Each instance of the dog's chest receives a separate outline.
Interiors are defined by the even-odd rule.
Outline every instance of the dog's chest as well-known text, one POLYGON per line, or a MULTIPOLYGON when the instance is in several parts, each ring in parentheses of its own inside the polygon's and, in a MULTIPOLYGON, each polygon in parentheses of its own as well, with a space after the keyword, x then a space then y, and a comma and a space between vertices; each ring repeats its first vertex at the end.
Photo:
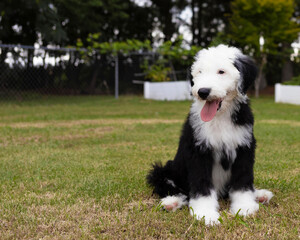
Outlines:
POLYGON ((212 174, 212 181, 214 188, 220 197, 221 196, 225 196, 228 190, 226 189, 231 177, 231 166, 230 168, 231 162, 228 162, 229 165, 228 168, 224 168, 224 167, 221 162, 222 162, 223 153, 218 151, 214 151, 213 154, 214 161, 213 165, 212 174))
POLYGON ((249 146, 251 140, 252 134, 252 126, 248 125, 239 126, 233 123, 229 114, 225 114, 219 117, 215 117, 212 121, 208 122, 203 122, 200 118, 200 114, 193 113, 191 115, 190 122, 193 129, 194 136, 196 145, 201 146, 207 147, 215 151, 221 151, 234 161, 236 154, 236 149, 240 146, 249 146))

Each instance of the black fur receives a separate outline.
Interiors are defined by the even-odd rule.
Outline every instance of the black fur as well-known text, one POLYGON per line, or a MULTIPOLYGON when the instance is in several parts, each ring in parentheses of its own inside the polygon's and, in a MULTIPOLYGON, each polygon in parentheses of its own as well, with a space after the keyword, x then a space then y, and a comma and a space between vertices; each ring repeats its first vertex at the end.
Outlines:
MULTIPOLYGON (((196 146, 192 127, 190 124, 190 117, 188 117, 183 127, 178 149, 177 153, 173 161, 168 161, 164 167, 161 163, 156 163, 153 168, 149 173, 147 177, 147 182, 154 188, 154 192, 161 197, 165 197, 168 195, 175 195, 180 193, 186 195, 188 199, 193 198, 199 195, 208 196, 213 187, 212 180, 212 170, 214 162, 213 155, 213 151, 212 147, 204 145, 196 146), (174 181, 175 187, 168 183, 168 180, 174 181)), ((253 190, 253 175, 254 155, 256 144, 253 134, 248 146, 239 147, 235 150, 237 155, 235 159, 231 159, 224 153, 221 159, 221 164, 224 170, 231 170, 231 179, 227 186, 227 192, 222 197, 228 197, 229 190, 253 190)), ((245 125, 249 126, 253 125, 253 116, 250 108, 248 104, 241 103, 237 110, 232 116, 232 121, 238 126, 245 125)))
POLYGON ((231 170, 232 171, 232 175, 231 179, 230 184, 231 189, 235 191, 238 190, 250 190, 254 191, 253 183, 254 179, 253 172, 254 161, 255 155, 256 141, 253 135, 252 136, 252 140, 250 146, 251 147, 242 146, 244 147, 238 147, 237 152, 237 156, 231 170))
POLYGON ((223 169, 227 171, 231 166, 232 162, 231 161, 225 153, 224 151, 223 154, 223 155, 221 159, 221 164, 223 169))
POLYGON ((249 88, 254 82, 257 76, 258 70, 254 61, 249 57, 243 55, 238 57, 237 57, 234 62, 234 66, 237 68, 241 75, 241 81, 240 90, 244 95, 246 92, 249 88))
POLYGON ((234 124, 235 123, 237 125, 244 125, 248 124, 249 125, 253 125, 254 123, 254 118, 250 108, 250 104, 248 99, 247 102, 248 103, 239 103, 238 111, 235 111, 231 117, 234 124))

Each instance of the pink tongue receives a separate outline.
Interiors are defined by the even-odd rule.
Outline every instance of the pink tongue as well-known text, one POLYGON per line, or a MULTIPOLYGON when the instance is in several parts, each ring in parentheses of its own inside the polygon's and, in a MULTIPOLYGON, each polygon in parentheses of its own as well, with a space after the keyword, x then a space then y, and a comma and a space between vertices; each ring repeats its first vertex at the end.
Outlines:
POLYGON ((201 111, 200 115, 202 120, 205 122, 211 121, 214 117, 217 111, 218 106, 220 102, 220 100, 215 100, 208 102, 207 100, 204 106, 201 111))

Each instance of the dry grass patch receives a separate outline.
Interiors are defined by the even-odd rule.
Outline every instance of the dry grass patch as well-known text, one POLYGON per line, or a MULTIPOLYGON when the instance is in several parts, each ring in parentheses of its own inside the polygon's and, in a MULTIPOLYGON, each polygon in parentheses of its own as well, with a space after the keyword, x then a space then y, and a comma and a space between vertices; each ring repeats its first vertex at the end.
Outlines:
POLYGON ((116 149, 120 147, 128 147, 135 146, 138 144, 134 142, 121 142, 119 143, 105 144, 101 144, 101 149, 116 149))
POLYGON ((0 146, 2 147, 6 147, 10 145, 22 145, 34 143, 37 143, 45 141, 45 139, 40 135, 32 135, 34 136, 19 137, 9 136, 11 137, 3 136, 5 137, 0 137, 0 146))
POLYGON ((22 128, 45 128, 50 126, 61 127, 71 127, 81 125, 107 125, 111 124, 116 125, 122 125, 143 124, 153 124, 164 123, 168 124, 179 123, 183 123, 184 119, 178 120, 180 119, 85 119, 81 120, 59 121, 36 122, 29 122, 7 123, 0 123, 0 127, 22 128))
MULTIPOLYGON (((68 196, 48 192, 44 194, 39 194, 31 193, 26 195, 26 211, 21 213, 17 218, 14 216, 1 213, 2 216, 0 222, 0 229, 1 239, 9 239, 13 237, 15 239, 95 239, 102 239, 101 234, 108 232, 114 232, 119 229, 117 226, 123 226, 126 220, 126 216, 124 213, 114 212, 110 212, 102 208, 101 203, 90 199, 77 199, 75 203, 66 203, 68 196)), ((18 203, 14 202, 13 204, 22 204, 18 203)))
MULTIPOLYGON (((0 139, 0 146, 5 147, 9 146, 10 145, 22 145, 38 143, 43 143, 48 142, 52 140, 59 140, 63 141, 70 140, 74 140, 92 138, 100 138, 107 134, 108 134, 114 131, 114 127, 102 126, 104 127, 99 127, 91 128, 80 130, 81 129, 76 129, 76 131, 63 131, 66 132, 62 135, 56 135, 54 134, 49 136, 49 135, 36 134, 29 136, 13 136, 15 135, 7 136, 1 136, 0 139)), ((57 133, 60 130, 56 130, 57 133)))
POLYGON ((61 140, 72 140, 89 138, 94 137, 101 137, 106 134, 110 133, 115 130, 114 129, 113 127, 99 127, 95 128, 91 128, 80 131, 80 133, 69 133, 62 135, 55 136, 51 137, 52 139, 61 140))
POLYGON ((294 127, 300 127, 300 121, 286 120, 282 120, 270 119, 266 119, 264 120, 259 120, 255 122, 260 123, 274 124, 279 125, 288 125, 294 127))

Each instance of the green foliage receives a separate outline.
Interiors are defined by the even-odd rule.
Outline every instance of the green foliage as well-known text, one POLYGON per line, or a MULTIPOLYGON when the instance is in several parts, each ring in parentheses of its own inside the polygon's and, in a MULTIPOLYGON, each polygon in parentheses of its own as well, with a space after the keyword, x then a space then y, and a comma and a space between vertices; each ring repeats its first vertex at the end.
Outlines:
POLYGON ((76 45, 76 38, 86 39, 89 33, 100 31, 102 32, 101 41, 107 41, 122 40, 133 37, 140 40, 151 39, 152 25, 154 16, 152 8, 138 6, 132 0, 87 0, 89 1, 73 0, 0 0, 0 41, 4 43, 11 43, 32 45, 40 39, 42 40, 44 46, 48 44, 53 44, 62 46, 71 45, 76 45), (16 25, 19 29, 16 31, 16 25))
POLYGON ((232 15, 230 19, 230 32, 229 37, 240 46, 244 47, 244 50, 256 56, 260 56, 261 51, 259 41, 260 36, 263 36, 265 41, 263 51, 269 53, 277 54, 279 46, 285 43, 290 43, 297 38, 300 29, 295 21, 291 20, 294 10, 294 0, 236 0, 232 2, 232 15))
POLYGON ((38 1, 39 12, 37 15, 36 26, 36 30, 41 33, 42 40, 43 40, 45 46, 48 43, 52 43, 61 44, 66 43, 68 40, 67 33, 63 27, 61 22, 63 21, 62 16, 59 16, 58 10, 54 5, 50 8, 50 2, 46 0, 40 0, 42 1, 38 1))
POLYGON ((181 64, 179 66, 190 67, 196 54, 201 48, 196 46, 191 46, 190 49, 185 48, 182 36, 179 36, 174 42, 170 41, 165 41, 162 45, 157 48, 153 48, 149 40, 142 41, 135 39, 127 39, 126 41, 104 42, 100 42, 101 33, 90 33, 86 41, 89 44, 86 47, 87 51, 83 51, 84 44, 82 40, 80 39, 77 40, 77 47, 81 52, 86 59, 88 59, 94 55, 96 51, 102 54, 108 54, 114 56, 120 54, 127 55, 133 52, 142 52, 146 51, 155 54, 156 52, 159 56, 155 62, 151 64, 146 60, 141 66, 144 71, 146 79, 152 79, 150 80, 159 82, 164 81, 170 81, 169 75, 173 69, 172 69, 175 64, 181 64))
MULTIPOLYGON (((87 39, 86 40, 88 44, 88 46, 86 46, 87 52, 83 51, 82 52, 82 54, 86 54, 87 56, 91 56, 93 55, 95 51, 97 51, 101 54, 110 54, 114 56, 118 54, 127 54, 134 51, 145 50, 151 50, 151 45, 149 40, 142 41, 134 39, 127 39, 126 41, 104 42, 99 42, 100 36, 101 38, 101 33, 90 33, 87 39)), ((81 39, 77 39, 77 48, 82 50, 82 49, 84 46, 83 42, 81 39)))
POLYGON ((143 70, 145 74, 145 78, 151 81, 156 82, 161 82, 168 81, 172 80, 168 76, 170 73, 172 68, 164 66, 167 65, 163 59, 159 59, 159 60, 155 62, 155 64, 150 65, 148 60, 145 60, 141 67, 143 70))
POLYGON ((190 67, 196 54, 201 48, 196 46, 192 46, 188 49, 183 47, 183 39, 180 35, 174 42, 170 41, 165 41, 156 51, 159 55, 159 59, 151 66, 147 68, 143 68, 146 74, 146 78, 151 79, 154 81, 171 81, 167 74, 170 74, 174 65, 178 64, 187 68, 190 67))
POLYGON ((166 59, 173 62, 177 62, 185 66, 190 66, 192 63, 197 52, 201 50, 201 47, 195 46, 192 45, 189 49, 182 46, 184 45, 184 44, 182 36, 179 36, 174 42, 170 41, 165 41, 157 50, 158 53, 166 59))
POLYGON ((284 82, 281 84, 288 85, 299 85, 300 87, 300 75, 296 77, 294 77, 289 81, 284 82))
POLYGON ((231 11, 230 10, 230 3, 233 0, 216 0, 212 1, 208 0, 190 0, 190 6, 193 16, 191 20, 191 25, 192 43, 204 47, 210 46, 212 41, 217 37, 220 31, 220 24, 224 24, 225 26, 224 32, 227 30, 228 20, 228 15, 231 11))
MULTIPOLYGON (((90 44, 87 48, 89 52, 91 52, 95 50, 97 50, 102 54, 109 54, 116 55, 120 53, 125 55, 131 52, 136 51, 147 50, 151 50, 151 45, 149 40, 142 41, 135 39, 128 39, 125 41, 103 42, 99 42, 100 36, 101 38, 101 33, 94 33, 88 35, 87 42, 90 44)), ((80 47, 81 40, 77 40, 79 41, 79 45, 76 45, 80 47)))

